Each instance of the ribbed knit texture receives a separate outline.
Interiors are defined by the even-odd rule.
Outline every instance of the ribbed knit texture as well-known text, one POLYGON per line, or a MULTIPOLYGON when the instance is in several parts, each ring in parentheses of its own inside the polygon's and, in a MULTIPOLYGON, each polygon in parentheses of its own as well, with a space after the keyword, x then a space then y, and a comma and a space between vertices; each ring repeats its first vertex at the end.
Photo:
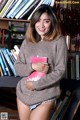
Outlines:
POLYGON ((24 104, 31 105, 40 102, 44 101, 57 96, 60 95, 60 81, 64 75, 66 69, 67 57, 67 47, 65 38, 63 36, 59 36, 55 40, 48 42, 50 41, 40 41, 37 43, 27 43, 26 40, 24 40, 21 46, 17 61, 15 62, 15 66, 16 74, 23 77, 18 83, 16 91, 18 99, 19 98, 24 104), (25 84, 26 78, 33 70, 29 61, 31 56, 35 56, 46 57, 48 58, 49 68, 49 69, 48 73, 44 77, 37 81, 32 81, 33 84, 36 89, 37 90, 32 91, 28 89, 27 88, 25 84))

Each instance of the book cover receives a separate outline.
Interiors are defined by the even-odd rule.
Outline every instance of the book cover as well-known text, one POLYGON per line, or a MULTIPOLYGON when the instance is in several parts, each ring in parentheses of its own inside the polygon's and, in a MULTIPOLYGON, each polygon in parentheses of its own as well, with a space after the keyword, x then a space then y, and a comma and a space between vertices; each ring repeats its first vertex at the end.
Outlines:
POLYGON ((6 76, 7 74, 6 67, 3 61, 1 54, 0 55, 0 65, 2 69, 3 75, 6 76))
MULTIPOLYGON (((34 72, 30 74, 27 78, 28 80, 32 81, 36 81, 40 79, 40 78, 45 76, 45 73, 43 72, 34 71, 34 72)), ((47 57, 38 57, 32 56, 34 57, 30 57, 30 63, 36 63, 41 62, 47 64, 47 57)))

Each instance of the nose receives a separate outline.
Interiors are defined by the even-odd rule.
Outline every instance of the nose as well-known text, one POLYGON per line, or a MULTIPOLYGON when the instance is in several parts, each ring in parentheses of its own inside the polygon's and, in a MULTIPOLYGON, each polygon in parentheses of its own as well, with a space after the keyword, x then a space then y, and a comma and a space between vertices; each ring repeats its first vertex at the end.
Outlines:
POLYGON ((44 22, 42 20, 41 24, 41 28, 45 27, 44 26, 44 22))

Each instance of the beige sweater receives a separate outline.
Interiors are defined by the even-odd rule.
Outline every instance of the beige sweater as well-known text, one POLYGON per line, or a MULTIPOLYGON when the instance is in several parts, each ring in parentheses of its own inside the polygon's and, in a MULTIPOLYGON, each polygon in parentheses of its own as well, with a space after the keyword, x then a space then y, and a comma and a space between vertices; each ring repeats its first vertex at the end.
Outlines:
POLYGON ((65 72, 67 60, 67 48, 66 41, 63 36, 59 36, 55 40, 48 42, 50 41, 40 41, 37 43, 27 43, 26 40, 24 40, 21 46, 17 61, 15 63, 15 67, 16 73, 18 76, 22 76, 23 78, 18 82, 16 91, 17 95, 17 96, 24 104, 31 105, 36 103, 41 102, 45 100, 50 99, 59 95, 60 95, 60 81, 62 78, 65 72), (49 72, 44 77, 37 81, 32 81, 33 84, 36 89, 37 90, 32 91, 26 88, 25 81, 26 81, 26 77, 30 75, 30 74, 33 70, 32 71, 31 65, 29 61, 31 56, 35 56, 46 57, 48 58, 48 62, 50 65, 49 72))

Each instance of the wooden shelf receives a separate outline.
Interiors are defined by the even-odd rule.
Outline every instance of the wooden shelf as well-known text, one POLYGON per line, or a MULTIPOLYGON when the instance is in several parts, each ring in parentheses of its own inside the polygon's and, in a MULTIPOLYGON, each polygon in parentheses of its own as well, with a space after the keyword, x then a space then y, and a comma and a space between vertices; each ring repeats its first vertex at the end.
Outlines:
POLYGON ((30 20, 18 19, 14 19, 2 18, 0 16, 0 21, 9 21, 16 22, 20 22, 29 23, 30 21, 30 20))

